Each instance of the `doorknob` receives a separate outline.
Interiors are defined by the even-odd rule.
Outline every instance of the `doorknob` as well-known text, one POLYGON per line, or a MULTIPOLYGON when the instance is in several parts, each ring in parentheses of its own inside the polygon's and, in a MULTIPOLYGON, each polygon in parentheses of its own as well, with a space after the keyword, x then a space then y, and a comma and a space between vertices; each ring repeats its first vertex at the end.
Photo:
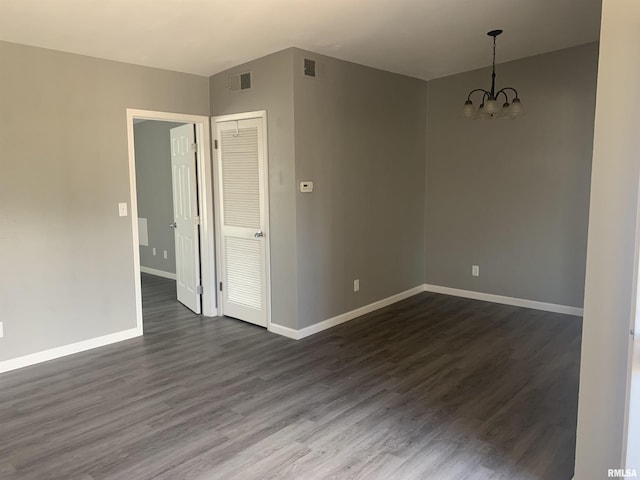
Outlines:
POLYGON ((169 225, 170 228, 174 228, 174 230, 177 226, 176 222, 174 222, 169 225))
POLYGON ((264 233, 261 231, 259 231, 254 234, 255 239, 256 238, 259 238, 264 237, 264 233))

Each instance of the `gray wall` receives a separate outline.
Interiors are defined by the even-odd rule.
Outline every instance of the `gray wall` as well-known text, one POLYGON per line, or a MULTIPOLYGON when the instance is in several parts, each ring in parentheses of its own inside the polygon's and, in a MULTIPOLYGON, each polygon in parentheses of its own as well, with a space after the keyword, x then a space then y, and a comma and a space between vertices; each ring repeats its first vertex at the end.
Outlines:
POLYGON ((3 67, 0 95, 0 143, 2 170, 0 177, 0 249, 3 267, 0 276, 0 304, 5 336, 0 341, 0 361, 136 327, 131 217, 118 217, 118 202, 130 202, 127 144, 126 107, 132 108, 209 115, 208 78, 90 58, 42 49, 0 42, 0 63, 3 67))
POLYGON ((462 105, 470 89, 488 85, 490 69, 482 69, 432 81, 428 85, 428 136, 426 196, 426 283, 571 306, 582 307, 583 301, 596 77, 598 53, 596 43, 502 64, 497 69, 497 86, 513 86, 519 90, 526 112, 525 116, 516 120, 470 121, 461 117, 462 105), (480 277, 471 277, 471 264, 480 265, 480 277))
MULTIPOLYGON (((586 480, 607 478, 607 469, 621 467, 625 413, 627 369, 629 364, 630 326, 637 313, 633 289, 638 259, 638 242, 636 230, 638 215, 638 193, 640 173, 640 132, 638 116, 640 109, 640 57, 637 52, 640 41, 640 2, 633 0, 604 0, 603 5, 591 192, 581 367, 577 435, 575 480, 586 480)), ((636 352, 636 373, 639 365, 640 352, 636 352)), ((640 464, 626 467, 640 470, 640 464)))
POLYGON ((134 125, 134 130, 136 165, 136 175, 138 210, 138 216, 147 219, 149 246, 140 246, 140 260, 141 266, 147 267, 166 272, 175 273, 175 248, 174 231, 168 226, 174 221, 173 208, 170 129, 182 125, 178 123, 155 121, 145 121, 134 125), (167 250, 167 260, 162 254, 167 250), (154 246, 156 250, 156 255, 152 255, 154 246))
POLYGON ((288 49, 220 73, 210 78, 211 115, 238 113, 259 110, 267 110, 268 131, 270 218, 272 322, 291 328, 297 328, 297 301, 295 185, 293 105, 293 49, 288 49), (228 86, 229 75, 233 73, 252 71, 252 88, 247 91, 230 92, 228 86))
POLYGON ((424 173, 426 114, 426 83, 421 81, 313 54, 322 64, 323 78, 312 80, 302 77, 302 60, 305 53, 298 49, 287 49, 211 77, 211 108, 214 115, 265 109, 268 113, 271 237, 272 297, 272 322, 296 329, 302 328, 419 285, 423 282, 424 248, 424 173), (252 89, 244 92, 230 92, 228 86, 229 74, 252 71, 252 89), (298 193, 298 182, 302 180, 313 180, 316 188, 312 194, 298 193), (353 293, 354 278, 360 278, 361 292, 353 293), (376 142, 385 136, 388 142, 376 142))
POLYGON ((298 288, 298 327, 302 328, 423 284, 424 246, 424 187, 426 116, 426 82, 294 49, 295 159, 296 181, 313 180, 314 193, 296 193, 298 288), (303 76, 303 57, 316 59, 319 76, 313 79, 303 76), (360 292, 353 292, 353 279, 360 279, 360 292))

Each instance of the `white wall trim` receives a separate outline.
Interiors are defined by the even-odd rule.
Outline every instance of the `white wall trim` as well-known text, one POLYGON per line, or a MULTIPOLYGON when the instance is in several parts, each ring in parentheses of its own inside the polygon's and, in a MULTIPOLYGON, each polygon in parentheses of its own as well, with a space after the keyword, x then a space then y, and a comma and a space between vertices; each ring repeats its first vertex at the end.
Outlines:
POLYGON ((269 331, 290 338, 298 340, 343 323, 393 304, 424 291, 423 286, 421 285, 378 301, 309 326, 302 329, 298 330, 272 323, 270 324, 269 331))
POLYGON ((291 328, 276 324, 272 322, 269 327, 268 330, 273 333, 290 338, 296 340, 300 339, 299 331, 291 328))
POLYGON ((576 316, 583 316, 583 309, 576 307, 517 298, 459 289, 434 285, 424 284, 424 291, 429 292, 455 296, 484 301, 521 307, 576 316))
POLYGON ((0 362, 0 373, 6 372, 47 361, 111 344, 132 338, 137 337, 142 335, 142 330, 138 328, 131 329, 106 335, 51 349, 15 358, 0 362))
POLYGON ((176 274, 174 273, 164 271, 148 267, 142 266, 141 264, 140 269, 141 272, 173 280, 176 280, 176 274))
POLYGON ((381 300, 304 328, 299 330, 273 323, 267 328, 270 332, 293 339, 298 340, 390 305, 422 292, 429 292, 455 296, 484 301, 558 313, 576 316, 583 316, 582 308, 503 296, 434 285, 424 284, 381 300))

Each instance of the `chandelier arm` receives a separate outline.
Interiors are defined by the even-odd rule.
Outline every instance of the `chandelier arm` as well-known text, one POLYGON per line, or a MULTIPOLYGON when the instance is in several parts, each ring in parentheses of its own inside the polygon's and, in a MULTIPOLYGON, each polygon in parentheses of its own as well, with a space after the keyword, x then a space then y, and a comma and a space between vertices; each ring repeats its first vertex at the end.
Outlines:
POLYGON ((505 102, 509 103, 508 102, 509 100, 507 95, 505 91, 506 89, 504 88, 500 90, 496 93, 496 99, 498 98, 500 94, 503 94, 505 97, 505 102))
POLYGON ((497 93, 502 93, 507 90, 514 92, 515 96, 515 98, 519 98, 519 96, 517 90, 511 87, 504 87, 497 93))
POLYGON ((478 88, 473 90, 468 94, 468 98, 467 101, 470 101, 471 99, 471 95, 476 92, 478 92, 480 91, 484 93, 483 97, 483 101, 486 96, 491 94, 487 90, 480 88, 478 88))

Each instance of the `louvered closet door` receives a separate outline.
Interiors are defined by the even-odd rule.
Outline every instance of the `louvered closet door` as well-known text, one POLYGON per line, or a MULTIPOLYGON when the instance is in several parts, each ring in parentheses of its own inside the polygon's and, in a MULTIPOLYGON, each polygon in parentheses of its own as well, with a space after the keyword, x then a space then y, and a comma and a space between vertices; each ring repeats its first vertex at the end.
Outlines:
POLYGON ((222 305, 224 315, 236 318, 262 326, 267 326, 266 244, 265 237, 267 230, 265 211, 266 207, 265 188, 265 140, 263 136, 262 119, 255 119, 221 122, 216 122, 216 137, 218 144, 218 182, 220 195, 221 237, 222 305))

